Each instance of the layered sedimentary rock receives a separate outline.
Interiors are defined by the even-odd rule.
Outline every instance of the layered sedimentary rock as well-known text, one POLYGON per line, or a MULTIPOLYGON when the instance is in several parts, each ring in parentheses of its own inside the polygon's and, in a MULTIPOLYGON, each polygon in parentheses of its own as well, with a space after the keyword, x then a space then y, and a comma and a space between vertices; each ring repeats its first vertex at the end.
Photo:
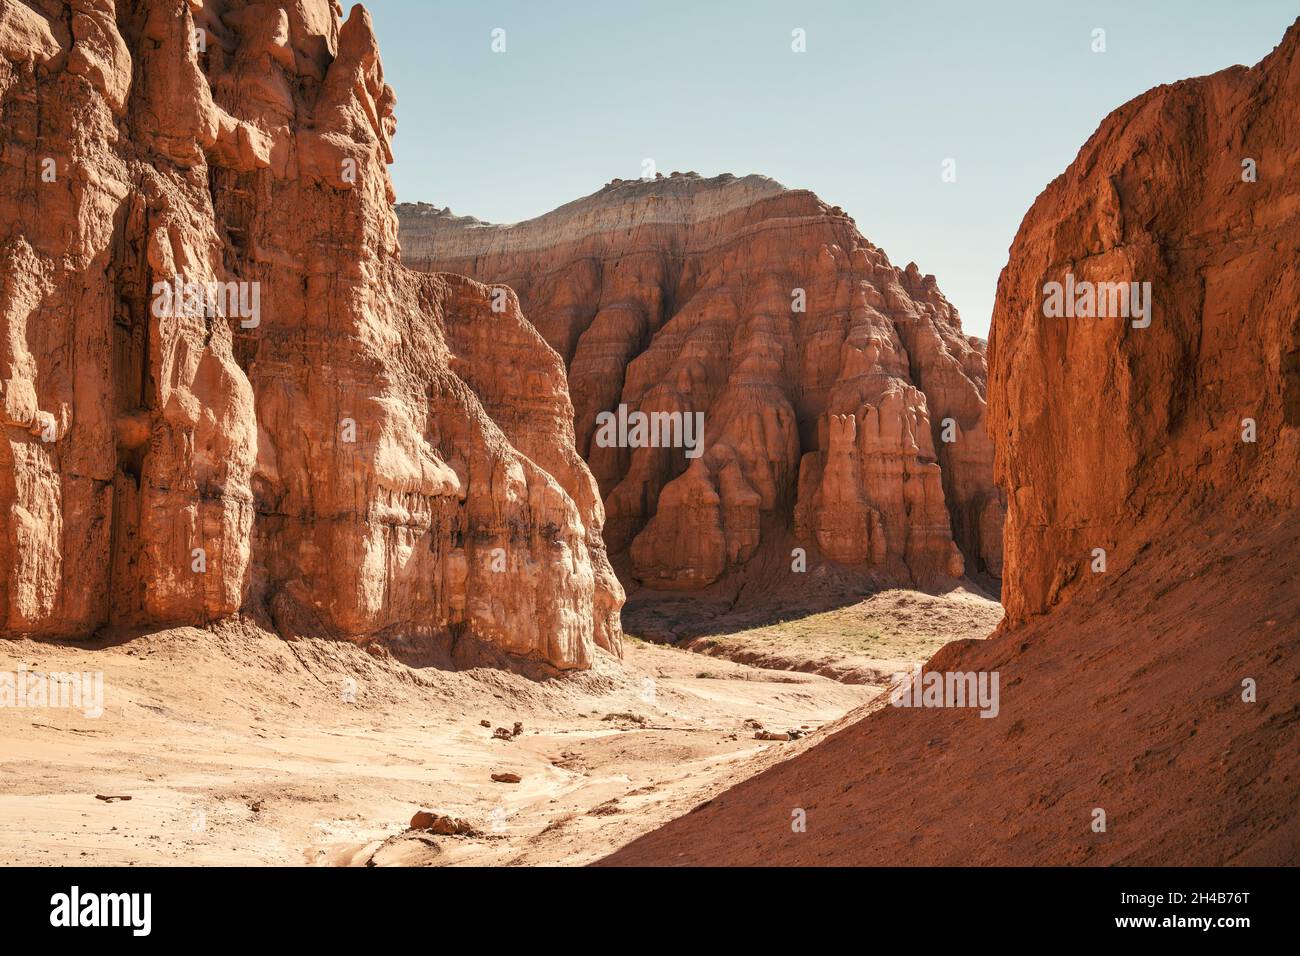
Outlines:
POLYGON ((914 264, 902 270, 859 234, 852 219, 807 191, 787 189, 767 178, 675 174, 648 181, 615 181, 597 193, 517 225, 492 225, 422 204, 398 206, 404 262, 417 269, 457 271, 516 291, 529 318, 568 365, 577 440, 606 497, 606 545, 625 560, 633 581, 654 589, 695 590, 739 577, 757 563, 790 570, 794 548, 804 549, 808 562, 848 566, 865 581, 929 585, 970 574, 999 576, 1002 505, 992 481, 992 448, 985 429, 985 344, 962 333, 956 311, 914 264), (647 447, 601 435, 602 415, 702 415, 705 440, 690 454, 681 447, 647 447))
POLYGON ((287 3, 76 0, 5 4, 0 13, 0 212, 6 220, 0 251, 0 635, 80 635, 108 626, 199 624, 240 613, 263 617, 289 636, 312 633, 387 644, 451 661, 513 654, 565 668, 586 666, 597 645, 618 652, 621 593, 600 539, 603 510, 596 484, 575 449, 563 363, 525 320, 514 297, 494 302, 488 289, 463 277, 414 274, 400 265, 388 170, 395 98, 384 80, 369 16, 357 6, 347 18, 328 0, 287 3))
POLYGON ((1261 64, 1156 88, 1108 116, 1066 172, 1045 189, 1024 219, 1000 282, 991 338, 990 417, 1008 507, 1003 597, 1009 614, 993 640, 950 645, 926 665, 926 680, 960 673, 1000 677, 994 717, 942 695, 920 708, 890 705, 613 856, 616 863, 1291 864, 1300 861, 1300 740, 1294 728, 1300 704, 1300 317, 1300 180, 1300 26, 1299 21, 1261 64), (1045 300, 1068 273, 1088 283, 1150 283, 1150 307, 1143 316, 1049 318, 1045 300), (806 811, 806 832, 791 832, 791 807, 806 811))

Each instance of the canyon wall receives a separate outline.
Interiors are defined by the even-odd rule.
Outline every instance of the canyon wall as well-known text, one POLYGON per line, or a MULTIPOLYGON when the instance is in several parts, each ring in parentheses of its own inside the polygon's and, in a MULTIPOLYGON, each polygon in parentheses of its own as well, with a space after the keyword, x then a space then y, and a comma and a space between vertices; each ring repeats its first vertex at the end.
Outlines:
POLYGON ((1297 20, 1276 50, 1253 68, 1240 67, 1154 89, 1107 116, 1071 166, 1045 189, 1024 218, 1000 281, 991 337, 990 416, 999 480, 1007 495, 1003 625, 991 640, 950 644, 925 665, 924 682, 966 674, 999 679, 997 700, 981 708, 941 694, 918 708, 878 702, 871 713, 811 749, 754 777, 609 858, 614 864, 1032 864, 1295 865, 1300 859, 1300 737, 1295 730, 1300 701, 1300 216, 1300 26, 1297 20), (1044 293, 1071 273, 1079 282, 1150 283, 1151 309, 1143 317, 1047 317, 1044 293))
POLYGON ((786 579, 802 548, 810 571, 828 562, 852 570, 859 582, 932 586, 971 574, 994 589, 1001 572, 1002 502, 992 482, 992 447, 985 428, 985 343, 963 334, 956 311, 915 264, 901 270, 859 233, 852 219, 806 190, 790 190, 765 177, 674 175, 647 180, 619 181, 539 218, 514 225, 492 225, 423 204, 398 205, 404 263, 417 269, 455 271, 517 291, 526 315, 567 363, 578 445, 600 484, 608 516, 605 541, 632 582, 653 589, 695 592, 766 565, 769 581, 786 579), (694 458, 679 447, 629 447, 602 436, 601 415, 627 412, 702 414, 704 441, 694 458))
POLYGON ((463 277, 416 274, 401 267, 388 171, 395 96, 385 83, 369 15, 358 5, 346 19, 332 0, 284 3, 79 0, 36 0, 0 8, 0 208, 5 220, 0 258, 0 636, 85 636, 101 628, 200 624, 244 613, 290 636, 309 634, 379 642, 419 659, 463 662, 528 658, 563 668, 587 667, 597 646, 619 653, 622 592, 605 555, 599 489, 575 448, 564 364, 524 318, 514 297, 494 302, 489 289, 463 277))
POLYGON ((1297 467, 1300 457, 1300 190, 1296 178, 1300 143, 1300 72, 1293 29, 1280 49, 1254 69, 1242 67, 1158 88, 1113 112, 1084 146, 1075 162, 1043 192, 1023 221, 1000 279, 991 340, 990 427, 995 439, 997 480, 1008 496, 1004 602, 1011 621, 1045 611, 1078 588, 1102 588, 1147 556, 1151 541, 1196 534, 1204 513, 1237 514, 1245 530, 1300 501, 1297 467), (1149 289, 1150 317, 1044 317, 1044 288, 1073 276, 1077 305, 1087 306, 1085 282, 1149 289), (1094 571, 1094 548, 1105 551, 1106 572, 1094 571))

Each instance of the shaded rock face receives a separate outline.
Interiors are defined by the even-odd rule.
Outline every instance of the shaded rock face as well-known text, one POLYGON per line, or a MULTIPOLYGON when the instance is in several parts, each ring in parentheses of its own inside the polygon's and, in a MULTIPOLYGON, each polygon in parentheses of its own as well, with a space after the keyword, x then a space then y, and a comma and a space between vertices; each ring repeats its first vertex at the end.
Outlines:
POLYGON ((7 3, 0 15, 0 107, 4 115, 0 199, 7 223, 0 249, 0 635, 85 635, 105 625, 150 626, 203 623, 241 612, 266 618, 282 632, 385 641, 420 656, 461 661, 523 656, 563 668, 586 667, 597 645, 618 653, 621 594, 600 538, 603 510, 596 484, 575 448, 563 363, 522 316, 514 296, 494 303, 489 289, 465 278, 412 273, 400 267, 389 177, 394 95, 385 84, 369 16, 357 6, 344 23, 337 4, 76 0, 69 19, 62 3, 7 3))
POLYGON ((991 343, 990 423, 995 440, 997 479, 1008 499, 1004 603, 1011 621, 1044 611, 1080 588, 1103 588, 1138 561, 1152 542, 1178 549, 1207 513, 1240 515, 1244 528, 1260 524, 1260 516, 1300 502, 1300 270, 1295 157, 1300 149, 1300 75, 1295 27, 1281 47, 1253 70, 1241 67, 1155 89, 1108 116, 1066 172, 1050 184, 1025 217, 999 283, 991 343), (1045 289, 1071 275, 1076 283, 1150 283, 1149 318, 1045 317, 1045 289), (1093 549, 1105 550, 1107 571, 1093 573, 1093 549))
POLYGON ((1294 865, 1300 858, 1300 743, 1293 726, 1300 703, 1300 436, 1300 237, 1300 25, 1297 20, 1277 49, 1253 69, 1241 67, 1151 90, 1107 117, 1071 166, 1044 191, 1024 218, 999 285, 991 336, 990 411, 998 478, 1007 492, 1003 625, 990 640, 950 643, 925 665, 926 675, 997 674, 1001 689, 996 718, 960 706, 901 708, 880 701, 873 712, 796 758, 773 767, 611 856, 613 864, 1294 865), (1151 282, 1151 319, 1047 318, 1042 289, 1069 269, 1082 281, 1151 282), (807 810, 807 833, 791 833, 790 806, 807 810), (1106 571, 1093 573, 1093 547, 1107 550, 1106 571), (1254 159, 1256 182, 1243 182, 1244 159, 1254 159), (1243 418, 1254 419, 1254 441, 1243 441, 1243 418))
POLYGON ((985 355, 983 342, 962 334, 957 313, 939 292, 933 276, 894 267, 841 210, 761 176, 701 178, 693 173, 646 181, 615 181, 599 192, 523 224, 497 227, 418 203, 398 205, 404 262, 415 269, 456 271, 516 290, 529 318, 567 363, 578 444, 600 484, 608 514, 605 541, 635 582, 657 590, 699 590, 761 564, 786 578, 803 548, 809 569, 827 562, 851 568, 862 582, 934 585, 972 572, 994 586, 1000 573, 1002 504, 992 482, 992 449, 985 428, 985 355), (602 436, 602 415, 628 413, 702 414, 704 441, 692 454, 682 447, 637 447, 602 436))

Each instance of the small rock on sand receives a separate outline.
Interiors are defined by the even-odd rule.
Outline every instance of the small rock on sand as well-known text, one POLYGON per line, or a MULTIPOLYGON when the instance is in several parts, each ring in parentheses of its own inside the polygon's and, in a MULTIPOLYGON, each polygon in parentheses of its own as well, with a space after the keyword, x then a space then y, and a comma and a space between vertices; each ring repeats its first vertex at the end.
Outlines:
POLYGON ((521 776, 511 772, 491 773, 491 778, 494 782, 512 784, 516 784, 521 782, 521 776))
POLYGON ((410 823, 410 829, 431 831, 436 834, 445 835, 460 835, 471 836, 478 835, 479 831, 467 821, 447 815, 436 814, 428 811, 418 811, 412 817, 410 823))
POLYGON ((602 719, 604 721, 614 721, 635 723, 644 725, 647 721, 646 717, 635 713, 624 712, 606 714, 602 719))

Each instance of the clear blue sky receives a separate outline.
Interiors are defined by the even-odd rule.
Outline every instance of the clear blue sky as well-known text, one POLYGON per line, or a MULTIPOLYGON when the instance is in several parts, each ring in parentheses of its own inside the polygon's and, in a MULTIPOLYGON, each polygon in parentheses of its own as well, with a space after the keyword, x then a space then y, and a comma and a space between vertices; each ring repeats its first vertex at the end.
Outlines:
POLYGON ((612 178, 636 178, 648 156, 661 172, 762 173, 843 207, 898 266, 914 259, 958 307, 967 332, 987 336, 996 283, 1020 220, 1042 188, 1065 168, 1107 112, 1155 85, 1260 60, 1300 12, 1296 3, 1270 0, 1128 0, 1124 2, 765 2, 761 0, 599 0, 370 0, 386 74, 398 97, 394 179, 400 201, 424 201, 499 223, 527 219, 596 190, 612 178), (791 30, 806 30, 807 52, 791 52, 791 30), (491 52, 494 28, 506 30, 506 53, 491 52), (942 182, 941 163, 955 158, 957 182, 942 182), (1092 31, 1104 28, 1107 52, 1092 53, 1092 31))

